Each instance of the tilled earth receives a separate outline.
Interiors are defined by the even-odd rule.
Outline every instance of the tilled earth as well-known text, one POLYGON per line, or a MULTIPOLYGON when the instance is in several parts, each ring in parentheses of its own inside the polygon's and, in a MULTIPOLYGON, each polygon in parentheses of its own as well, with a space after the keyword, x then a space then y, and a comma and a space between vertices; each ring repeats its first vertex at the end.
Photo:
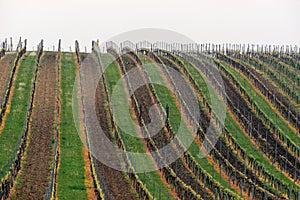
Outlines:
POLYGON ((11 54, 7 55, 3 58, 0 61, 0 102, 2 102, 3 94, 4 94, 6 89, 7 83, 9 80, 10 73, 13 66, 14 59, 16 55, 14 54, 11 54))
MULTIPOLYGON (((98 160, 94 158, 95 167, 98 177, 103 177, 104 182, 105 184, 106 192, 110 199, 119 200, 130 200, 139 199, 133 194, 134 190, 124 172, 119 171, 107 166, 98 160)), ((96 103, 96 113, 99 123, 107 138, 112 141, 111 133, 112 129, 109 123, 109 116, 107 104, 105 103, 104 96, 105 92, 104 85, 99 82, 97 85, 96 94, 95 93, 96 100, 95 105, 96 103)), ((85 65, 89 65, 89 60, 85 60, 87 55, 81 55, 81 60, 84 60, 85 65)), ((115 152, 109 152, 106 156, 109 156, 115 152)), ((87 59, 91 59, 89 56, 87 59)), ((116 161, 115 164, 119 164, 116 161)), ((88 74, 85 75, 89 76, 88 74)))
POLYGON ((38 73, 36 85, 36 89, 32 119, 27 150, 26 149, 25 161, 21 169, 21 173, 20 186, 16 188, 16 199, 43 199, 45 194, 46 188, 48 186, 50 173, 50 162, 53 155, 52 150, 52 142, 54 131, 53 125, 54 121, 55 102, 56 68, 55 70, 56 53, 45 53, 41 61, 41 66, 38 73))

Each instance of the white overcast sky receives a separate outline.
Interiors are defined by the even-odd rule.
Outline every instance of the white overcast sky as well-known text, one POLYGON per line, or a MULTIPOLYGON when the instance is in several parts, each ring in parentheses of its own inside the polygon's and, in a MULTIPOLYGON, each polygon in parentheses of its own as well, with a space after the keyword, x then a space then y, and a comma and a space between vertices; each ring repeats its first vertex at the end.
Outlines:
POLYGON ((75 39, 79 40, 81 46, 90 46, 91 40, 99 38, 101 42, 126 31, 142 28, 161 28, 171 30, 183 34, 195 41, 201 43, 211 42, 216 43, 228 43, 285 44, 300 45, 300 0, 186 0, 150 0, 146 1, 140 0, 50 0, 0 0, 0 41, 4 41, 4 38, 13 37, 15 41, 21 36, 28 39, 29 47, 36 46, 40 39, 44 39, 46 48, 57 44, 60 37, 65 48, 71 45, 74 46, 75 39))

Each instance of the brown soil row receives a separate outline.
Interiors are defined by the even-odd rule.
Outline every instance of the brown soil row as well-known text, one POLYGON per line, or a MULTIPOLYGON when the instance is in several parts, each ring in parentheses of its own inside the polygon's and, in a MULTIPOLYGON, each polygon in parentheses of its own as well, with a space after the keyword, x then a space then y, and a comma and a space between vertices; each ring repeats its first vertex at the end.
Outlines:
MULTIPOLYGON (((138 198, 134 194, 133 189, 125 174, 122 172, 109 167, 105 165, 101 162, 94 158, 96 172, 99 178, 102 177, 104 178, 101 180, 105 182, 106 191, 106 195, 116 200, 133 200, 138 198)), ((95 97, 96 95, 96 103, 95 101, 96 109, 96 113, 99 123, 107 138, 109 138, 112 142, 112 128, 109 122, 109 116, 107 104, 105 102, 105 93, 103 83, 99 82, 97 86, 96 92, 95 97)), ((90 61, 85 59, 84 64, 88 65, 90 61)), ((86 57, 86 55, 82 55, 80 60, 84 60, 86 57)), ((108 152, 108 156, 116 152, 108 152)), ((87 57, 87 59, 91 59, 91 57, 87 57)), ((89 77, 89 73, 85 75, 89 77)), ((91 65, 93 62, 91 60, 91 65)), ((101 143, 101 141, 98 142, 101 143)))
POLYGON ((8 80, 9 80, 10 73, 14 63, 14 59, 16 55, 14 54, 11 54, 7 55, 3 58, 0 61, 0 102, 2 102, 2 99, 3 95, 5 92, 8 80))
MULTIPOLYGON (((84 183, 86 188, 87 196, 89 200, 96 200, 98 196, 96 195, 98 194, 96 189, 95 186, 91 165, 90 153, 87 147, 83 145, 83 152, 85 175, 84 183)), ((84 117, 83 106, 81 102, 82 101, 79 101, 78 106, 78 113, 80 122, 79 129, 78 131, 81 133, 85 131, 84 126, 84 117)), ((76 73, 78 73, 80 66, 79 66, 77 54, 73 54, 76 65, 76 73)), ((81 99, 82 95, 81 91, 82 90, 78 89, 77 94, 77 98, 80 99, 81 99)), ((77 83, 77 88, 80 88, 80 79, 77 83)), ((84 139, 81 134, 80 136, 82 137, 81 139, 85 142, 86 138, 84 135, 84 139)), ((83 58, 83 60, 85 56, 84 54, 83 58)))
POLYGON ((55 104, 56 68, 55 70, 56 62, 56 53, 45 53, 41 61, 41 66, 37 78, 36 90, 31 125, 30 124, 29 143, 26 152, 24 163, 21 170, 20 181, 20 185, 16 189, 16 199, 43 199, 49 182, 51 157, 53 156, 52 147, 52 142, 54 131, 53 125, 54 121, 55 104))

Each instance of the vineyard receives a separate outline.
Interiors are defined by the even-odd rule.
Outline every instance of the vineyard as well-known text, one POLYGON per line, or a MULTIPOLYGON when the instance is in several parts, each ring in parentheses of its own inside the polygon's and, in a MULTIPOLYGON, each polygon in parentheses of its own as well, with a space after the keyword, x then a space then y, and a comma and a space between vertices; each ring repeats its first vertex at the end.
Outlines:
POLYGON ((300 125, 300 48, 292 46, 251 45, 229 44, 224 45, 204 44, 177 44, 141 42, 135 44, 128 41, 118 44, 107 42, 103 47, 93 40, 91 54, 81 50, 78 40, 75 44, 75 52, 62 51, 60 39, 55 51, 45 51, 43 39, 39 44, 37 51, 27 51, 27 40, 19 44, 17 49, 13 52, 4 46, 0 51, 0 199, 101 199, 105 200, 162 199, 199 199, 208 200, 212 199, 231 200, 235 199, 258 200, 290 199, 300 200, 300 147, 299 143, 300 125), (104 135, 97 134, 101 126, 104 135), (143 154, 142 160, 136 154, 143 154))

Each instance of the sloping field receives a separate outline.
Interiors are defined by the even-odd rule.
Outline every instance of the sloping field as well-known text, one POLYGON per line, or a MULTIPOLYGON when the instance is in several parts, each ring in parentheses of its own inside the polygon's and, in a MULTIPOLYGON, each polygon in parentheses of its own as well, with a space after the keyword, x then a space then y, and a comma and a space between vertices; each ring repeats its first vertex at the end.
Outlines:
POLYGON ((75 43, 75 52, 53 52, 43 52, 43 40, 37 51, 24 54, 8 54, 0 59, 0 94, 2 99, 7 94, 0 131, 0 174, 1 180, 0 199, 101 199, 105 200, 158 199, 222 199, 226 200, 245 199, 249 200, 300 199, 300 149, 299 142, 300 74, 299 51, 262 51, 243 51, 237 48, 227 49, 188 48, 188 52, 171 45, 166 49, 127 47, 128 42, 123 44, 121 50, 116 44, 108 43, 104 52, 100 52, 97 43, 93 42, 92 53, 80 53, 79 42, 75 43), (114 169, 97 159, 95 152, 99 153, 113 164, 124 171, 114 169), (120 153, 109 148, 108 141, 117 148, 134 154, 120 153), (105 135, 95 135, 97 124, 103 129, 105 135), (223 109, 225 118, 213 108, 223 109), (146 155, 141 161, 134 153, 146 155), (95 118, 89 114, 94 108, 95 118), (90 96, 95 97, 95 102, 90 102, 90 96), (185 80, 186 86, 180 83, 180 79, 185 80), (193 97, 198 106, 192 104, 193 97), (15 57, 19 61, 16 66, 15 57))

